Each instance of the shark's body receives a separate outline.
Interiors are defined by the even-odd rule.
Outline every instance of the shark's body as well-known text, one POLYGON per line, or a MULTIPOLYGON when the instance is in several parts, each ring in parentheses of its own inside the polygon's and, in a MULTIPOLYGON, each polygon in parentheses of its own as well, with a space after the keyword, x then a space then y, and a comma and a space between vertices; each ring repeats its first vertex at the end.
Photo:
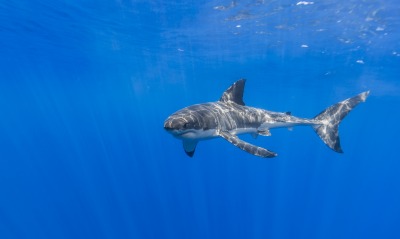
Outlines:
POLYGON ((278 154, 268 150, 248 143, 239 139, 236 135, 243 134, 252 134, 255 138, 257 135, 270 136, 270 129, 285 127, 290 128, 300 125, 309 125, 313 127, 316 132, 328 147, 337 152, 342 152, 338 132, 338 127, 341 120, 358 104, 365 101, 369 92, 362 93, 354 97, 338 103, 328 108, 312 119, 301 118, 293 116, 288 112, 285 113, 273 112, 262 109, 245 106, 243 99, 245 80, 241 79, 235 83, 225 91, 219 101, 189 106, 180 110, 168 117, 164 123, 164 128, 176 137, 182 140, 185 152, 191 157, 193 156, 196 146, 199 141, 217 137, 221 137, 243 150, 254 155, 262 157, 274 157, 278 154))

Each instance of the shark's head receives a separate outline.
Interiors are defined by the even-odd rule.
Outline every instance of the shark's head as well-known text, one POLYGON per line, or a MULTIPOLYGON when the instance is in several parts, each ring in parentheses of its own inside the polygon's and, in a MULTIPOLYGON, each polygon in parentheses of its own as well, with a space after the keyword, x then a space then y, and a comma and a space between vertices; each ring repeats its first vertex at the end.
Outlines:
POLYGON ((167 118, 164 123, 164 129, 176 137, 188 141, 193 140, 195 141, 215 137, 217 137, 216 130, 219 126, 218 115, 224 114, 221 105, 230 104, 234 104, 244 106, 243 98, 243 94, 245 79, 241 79, 235 83, 225 91, 218 102, 205 103, 193 105, 182 109, 176 112, 167 118))
POLYGON ((170 133, 177 138, 186 139, 196 138, 199 130, 203 130, 199 123, 197 119, 190 114, 183 112, 186 109, 184 109, 173 114, 166 119, 164 123, 164 129, 168 132, 170 133))

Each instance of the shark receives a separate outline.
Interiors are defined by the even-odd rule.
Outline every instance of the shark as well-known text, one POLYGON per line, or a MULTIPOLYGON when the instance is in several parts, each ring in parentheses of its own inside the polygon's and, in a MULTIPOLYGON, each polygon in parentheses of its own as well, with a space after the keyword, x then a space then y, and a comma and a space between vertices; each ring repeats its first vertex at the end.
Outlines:
POLYGON ((339 125, 346 115, 361 102, 365 102, 370 92, 366 91, 335 104, 327 108, 313 118, 307 118, 295 117, 289 112, 274 112, 258 108, 246 106, 243 100, 244 89, 246 80, 240 79, 231 85, 222 95, 218 101, 192 105, 177 111, 168 117, 164 122, 164 129, 178 139, 182 140, 184 150, 188 156, 193 157, 197 144, 201 141, 220 137, 237 147, 253 155, 265 158, 277 157, 277 153, 262 147, 257 146, 242 140, 237 136, 243 134, 251 134, 255 139, 258 135, 265 136, 271 136, 270 130, 276 128, 287 128, 291 129, 296 126, 311 126, 324 143, 332 150, 339 153, 343 153, 340 143, 339 132, 339 125))

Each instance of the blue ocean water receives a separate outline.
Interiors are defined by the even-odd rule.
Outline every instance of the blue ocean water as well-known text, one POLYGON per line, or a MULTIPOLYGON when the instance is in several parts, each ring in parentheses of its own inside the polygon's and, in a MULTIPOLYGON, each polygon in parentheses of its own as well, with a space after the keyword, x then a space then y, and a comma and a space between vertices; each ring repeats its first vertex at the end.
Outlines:
POLYGON ((25 1, 1 1, 0 9, 0 238, 400 238, 400 159, 397 153, 400 116, 400 5, 394 0, 359 0, 295 1, 289 0, 197 1, 125 0, 105 1, 25 1), (173 112, 188 105, 217 100, 228 86, 240 78, 247 78, 244 100, 248 105, 282 112, 289 111, 299 117, 312 117, 330 105, 366 90, 372 90, 369 99, 351 112, 341 125, 340 132, 344 154, 338 154, 328 149, 309 127, 298 127, 291 131, 284 129, 271 130, 272 136, 255 139, 243 135, 244 140, 277 152, 279 156, 272 159, 263 159, 243 152, 221 138, 200 142, 193 158, 186 157, 180 142, 164 131, 162 122, 173 112))

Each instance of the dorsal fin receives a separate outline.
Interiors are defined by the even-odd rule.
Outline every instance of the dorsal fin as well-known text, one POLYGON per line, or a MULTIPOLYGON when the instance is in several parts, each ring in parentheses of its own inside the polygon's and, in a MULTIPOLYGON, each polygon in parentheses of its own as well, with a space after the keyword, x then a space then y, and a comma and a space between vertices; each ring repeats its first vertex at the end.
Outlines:
POLYGON ((243 101, 243 95, 245 83, 246 80, 244 79, 240 79, 233 84, 225 91, 220 99, 220 101, 227 103, 228 102, 233 102, 237 104, 242 105, 244 106, 245 104, 243 101))

